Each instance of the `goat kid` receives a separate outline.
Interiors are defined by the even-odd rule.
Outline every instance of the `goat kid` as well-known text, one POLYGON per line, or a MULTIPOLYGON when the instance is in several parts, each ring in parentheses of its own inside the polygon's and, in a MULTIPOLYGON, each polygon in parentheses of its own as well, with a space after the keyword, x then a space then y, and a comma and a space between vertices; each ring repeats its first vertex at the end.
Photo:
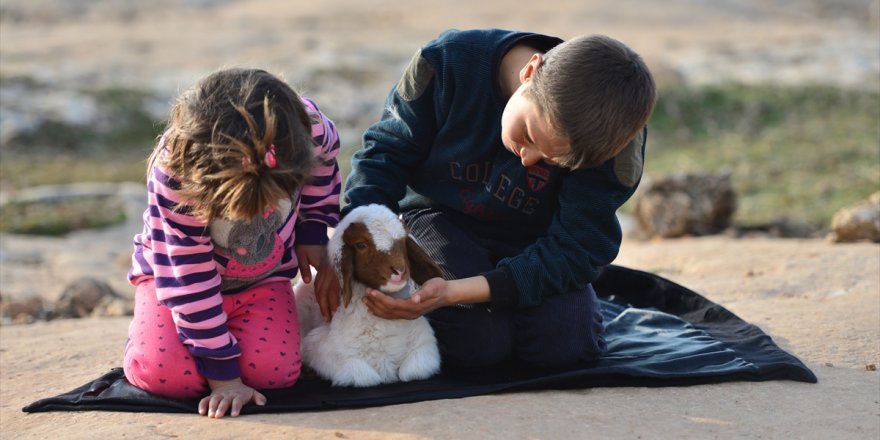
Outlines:
POLYGON ((425 317, 412 320, 388 320, 371 315, 362 300, 367 286, 397 298, 409 298, 418 285, 431 278, 443 276, 441 270, 410 237, 402 223, 394 213, 382 205, 369 205, 354 209, 341 221, 328 245, 328 251, 342 285, 342 303, 329 323, 323 321, 315 298, 313 285, 300 283, 294 287, 301 331, 303 362, 335 386, 367 387, 379 384, 428 378, 440 370, 440 358, 435 336, 425 317))

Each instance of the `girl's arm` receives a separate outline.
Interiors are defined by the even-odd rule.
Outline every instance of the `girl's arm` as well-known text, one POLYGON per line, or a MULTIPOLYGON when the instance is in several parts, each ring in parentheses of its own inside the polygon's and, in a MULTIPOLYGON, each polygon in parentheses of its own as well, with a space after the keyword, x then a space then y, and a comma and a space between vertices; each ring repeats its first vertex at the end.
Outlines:
POLYGON ((312 118, 312 136, 315 142, 314 152, 319 164, 314 168, 310 181, 301 189, 300 202, 298 208, 299 213, 296 226, 296 244, 323 245, 328 241, 327 228, 335 226, 339 220, 339 211, 341 183, 341 173, 336 159, 340 150, 340 142, 336 128, 332 121, 322 114, 311 100, 304 100, 305 107, 312 118))
POLYGON ((336 158, 340 149, 340 142, 336 128, 332 121, 320 112, 315 103, 305 98, 304 103, 312 119, 312 136, 315 141, 315 153, 318 160, 318 165, 313 172, 311 181, 301 191, 294 246, 303 282, 312 283, 311 267, 317 270, 315 282, 315 293, 323 316, 328 321, 338 305, 340 288, 338 279, 326 254, 325 246, 328 240, 327 228, 337 225, 340 215, 339 199, 341 187, 341 175, 336 158))
POLYGON ((170 309, 180 340, 195 358, 198 371, 209 380, 229 380, 238 378, 240 374, 237 358, 240 354, 238 343, 228 330, 225 315, 222 310, 221 281, 214 259, 214 250, 208 225, 190 215, 177 194, 178 182, 164 173, 157 167, 153 167, 148 184, 150 208, 145 218, 145 233, 149 233, 151 254, 139 264, 141 272, 149 272, 155 278, 157 299, 170 309))

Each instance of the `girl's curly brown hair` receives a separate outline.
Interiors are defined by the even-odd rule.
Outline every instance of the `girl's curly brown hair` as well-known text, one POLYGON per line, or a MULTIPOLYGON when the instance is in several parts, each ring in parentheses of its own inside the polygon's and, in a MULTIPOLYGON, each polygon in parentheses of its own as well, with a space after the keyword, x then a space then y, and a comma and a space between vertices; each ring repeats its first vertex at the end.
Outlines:
POLYGON ((274 207, 280 200, 291 197, 306 183, 315 164, 310 117, 297 93, 283 81, 266 71, 257 69, 232 68, 218 71, 209 75, 178 97, 172 107, 163 138, 150 157, 150 167, 158 165, 180 182, 179 194, 186 201, 185 208, 198 218, 207 222, 217 218, 248 221, 274 207), (274 145, 275 167, 267 164, 267 154, 274 145))

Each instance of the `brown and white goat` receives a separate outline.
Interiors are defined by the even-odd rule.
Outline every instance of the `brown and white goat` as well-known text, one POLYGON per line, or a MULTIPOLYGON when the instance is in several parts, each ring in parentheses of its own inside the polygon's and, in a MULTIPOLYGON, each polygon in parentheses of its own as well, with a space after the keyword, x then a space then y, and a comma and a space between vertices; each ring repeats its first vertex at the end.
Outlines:
POLYGON ((431 278, 443 276, 440 269, 412 239, 397 216, 386 207, 379 205, 369 205, 354 209, 341 221, 328 245, 328 251, 342 283, 342 303, 329 323, 322 321, 311 285, 298 284, 295 289, 302 338, 302 361, 336 386, 350 386, 363 387, 386 383, 428 378, 440 370, 440 358, 435 337, 427 320, 423 317, 412 320, 387 320, 370 314, 362 300, 367 286, 398 298, 408 298, 418 285, 431 278))

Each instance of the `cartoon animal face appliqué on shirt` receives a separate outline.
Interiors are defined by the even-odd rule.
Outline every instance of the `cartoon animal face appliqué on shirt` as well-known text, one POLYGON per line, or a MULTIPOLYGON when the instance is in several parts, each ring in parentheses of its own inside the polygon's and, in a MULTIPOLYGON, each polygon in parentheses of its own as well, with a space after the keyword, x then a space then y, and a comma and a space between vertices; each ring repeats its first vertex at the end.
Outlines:
POLYGON ((241 221, 216 220, 211 223, 210 229, 215 248, 221 255, 229 259, 222 277, 221 290, 233 289, 252 284, 269 275, 280 266, 284 251, 284 244, 277 231, 284 223, 291 211, 292 205, 291 200, 282 200, 277 209, 267 211, 263 216, 258 216, 249 223, 241 221))

